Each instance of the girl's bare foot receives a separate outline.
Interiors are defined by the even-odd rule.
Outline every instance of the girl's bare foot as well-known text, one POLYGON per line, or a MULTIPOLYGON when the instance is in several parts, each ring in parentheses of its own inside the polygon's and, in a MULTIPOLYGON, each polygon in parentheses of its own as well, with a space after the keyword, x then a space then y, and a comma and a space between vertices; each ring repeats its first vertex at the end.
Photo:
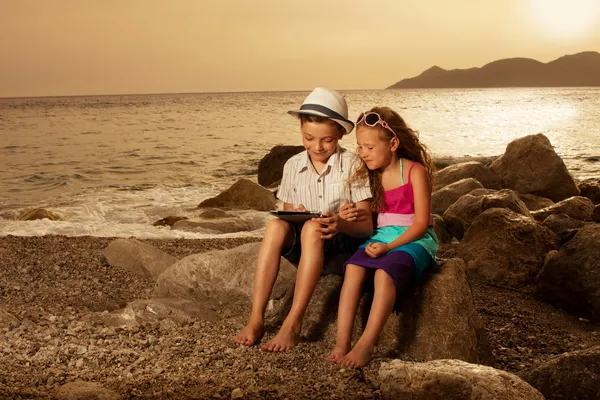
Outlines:
POLYGON ((232 337, 232 340, 237 343, 247 346, 252 346, 262 337, 263 331, 263 323, 251 323, 249 322, 240 332, 238 335, 232 337))
POLYGON ((345 355, 349 352, 350 348, 350 346, 346 346, 336 345, 336 346, 325 359, 325 360, 330 362, 339 364, 345 355))
POLYGON ((296 346, 300 341, 300 327, 286 327, 285 322, 279 331, 276 336, 272 339, 265 345, 260 348, 266 351, 277 352, 286 352, 290 350, 296 346))
POLYGON ((365 366, 371 361, 374 348, 374 345, 367 345, 360 342, 360 340, 351 351, 343 357, 340 364, 348 368, 360 368, 365 366))

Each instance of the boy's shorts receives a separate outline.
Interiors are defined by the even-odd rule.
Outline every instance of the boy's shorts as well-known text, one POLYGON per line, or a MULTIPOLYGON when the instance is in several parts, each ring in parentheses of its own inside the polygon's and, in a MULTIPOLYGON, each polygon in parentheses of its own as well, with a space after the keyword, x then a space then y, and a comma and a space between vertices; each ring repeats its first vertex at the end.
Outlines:
MULTIPOLYGON (((324 263, 321 275, 336 274, 343 275, 344 271, 343 267, 346 260, 350 258, 365 240, 364 238, 355 238, 339 233, 332 238, 324 241, 324 263)), ((296 267, 298 266, 301 254, 301 232, 303 224, 290 224, 292 228, 294 239, 292 247, 283 249, 282 256, 296 267)))

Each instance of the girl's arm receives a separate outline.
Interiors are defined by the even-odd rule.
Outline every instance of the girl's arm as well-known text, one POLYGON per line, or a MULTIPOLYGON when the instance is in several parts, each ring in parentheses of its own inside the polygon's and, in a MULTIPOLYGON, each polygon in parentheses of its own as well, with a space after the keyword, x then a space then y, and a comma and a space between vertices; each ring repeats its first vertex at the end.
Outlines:
POLYGON ((338 231, 352 237, 370 237, 373 233, 373 220, 372 213, 370 209, 370 200, 364 200, 354 204, 357 211, 356 219, 350 221, 339 217, 338 226, 338 231))
POLYGON ((403 234, 393 241, 386 245, 388 252, 395 248, 412 242, 422 237, 426 232, 429 227, 430 216, 431 212, 431 191, 426 170, 421 164, 416 164, 411 171, 410 181, 413 187, 414 197, 415 214, 414 222, 403 234))

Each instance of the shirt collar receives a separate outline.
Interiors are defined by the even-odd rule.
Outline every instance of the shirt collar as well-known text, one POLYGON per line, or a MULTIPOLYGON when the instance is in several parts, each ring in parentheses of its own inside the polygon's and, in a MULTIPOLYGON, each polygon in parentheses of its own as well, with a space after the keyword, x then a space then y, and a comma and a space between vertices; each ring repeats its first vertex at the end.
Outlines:
MULTIPOLYGON (((323 171, 323 173, 327 172, 331 168, 340 163, 342 149, 340 145, 338 144, 335 151, 329 158, 327 162, 326 167, 323 171)), ((311 163, 310 158, 307 151, 305 151, 305 157, 303 157, 300 172, 303 172, 310 168, 314 168, 311 163)))

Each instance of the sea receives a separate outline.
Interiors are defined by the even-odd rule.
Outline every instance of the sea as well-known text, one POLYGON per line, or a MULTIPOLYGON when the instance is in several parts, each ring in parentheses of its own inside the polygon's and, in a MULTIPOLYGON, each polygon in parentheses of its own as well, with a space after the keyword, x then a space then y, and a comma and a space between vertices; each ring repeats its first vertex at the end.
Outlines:
MULTIPOLYGON (((218 194, 241 178, 257 180, 258 161, 275 145, 300 145, 299 123, 286 112, 297 109, 308 92, 258 92, 254 93, 214 93, 18 98, 0 98, 0 236, 12 235, 31 236, 52 234, 72 236, 159 238, 198 238, 262 235, 267 213, 248 210, 231 212, 253 223, 254 230, 235 234, 216 235, 188 232, 153 226, 153 222, 170 215, 194 217, 199 214, 197 204, 218 194), (17 221, 18 214, 33 208, 44 208, 60 215, 63 220, 17 221)), ((436 89, 345 91, 351 118, 376 105, 388 106, 399 112, 431 150, 434 156, 490 156, 502 154, 510 141, 523 136, 540 133, 547 136, 576 179, 600 178, 600 88, 504 88, 500 89, 436 89)), ((350 133, 340 142, 343 147, 355 150, 355 135, 350 133)))

